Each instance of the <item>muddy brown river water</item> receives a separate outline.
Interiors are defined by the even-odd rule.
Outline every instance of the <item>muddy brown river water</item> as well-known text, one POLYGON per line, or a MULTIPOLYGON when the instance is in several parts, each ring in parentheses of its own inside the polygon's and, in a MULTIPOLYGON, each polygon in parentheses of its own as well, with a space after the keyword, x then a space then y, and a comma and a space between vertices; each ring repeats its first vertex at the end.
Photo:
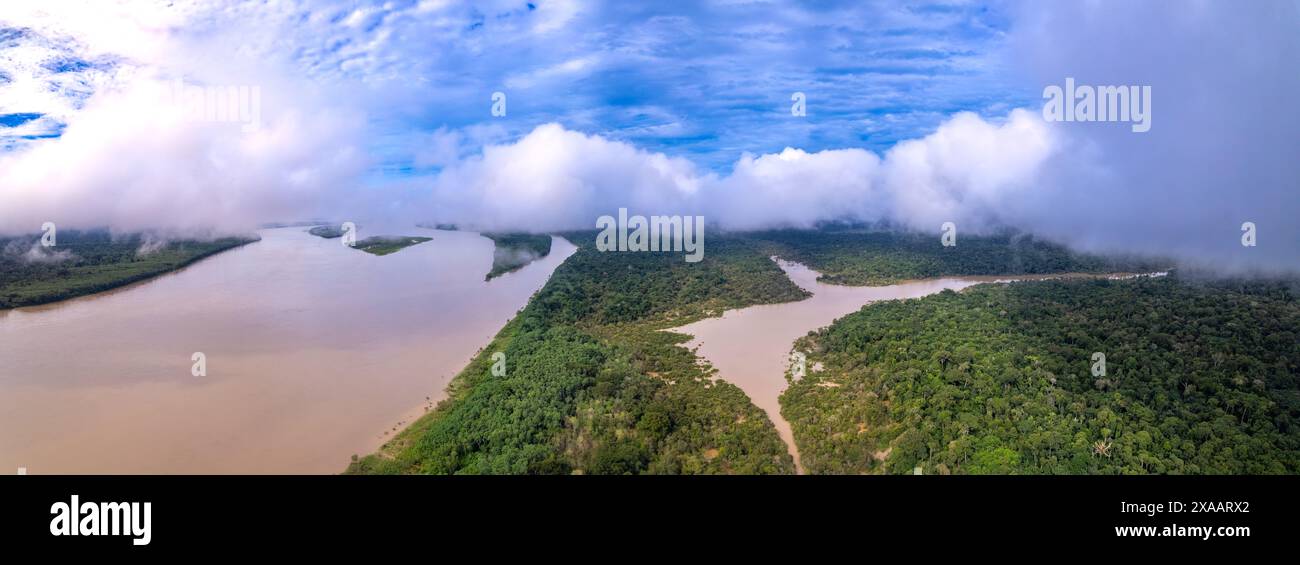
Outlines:
POLYGON ((45 306, 0 311, 0 472, 57 473, 333 473, 343 471, 351 455, 372 452, 402 423, 408 423, 443 396, 445 386, 545 282, 555 268, 576 249, 557 236, 551 255, 514 273, 484 283, 493 255, 493 242, 474 233, 407 228, 390 233, 431 236, 435 239, 380 258, 306 233, 306 227, 261 230, 262 241, 213 256, 179 271, 122 289, 45 306), (206 355, 207 376, 191 376, 194 352, 206 355))
MULTIPOLYGON (((755 306, 727 311, 720 317, 706 319, 671 330, 694 336, 684 347, 699 348, 697 353, 718 370, 717 377, 740 387, 758 407, 766 411, 802 473, 798 452, 789 423, 781 415, 779 397, 786 387, 785 372, 790 365, 793 342, 813 330, 830 325, 835 319, 854 312, 871 302, 924 297, 946 289, 959 290, 981 283, 1038 280, 1067 277, 1089 277, 1098 275, 987 276, 942 278, 909 282, 885 286, 855 287, 824 284, 817 281, 818 273, 801 264, 777 260, 778 264, 797 285, 814 295, 799 302, 755 306)), ((1114 275, 1118 278, 1138 275, 1114 275)))

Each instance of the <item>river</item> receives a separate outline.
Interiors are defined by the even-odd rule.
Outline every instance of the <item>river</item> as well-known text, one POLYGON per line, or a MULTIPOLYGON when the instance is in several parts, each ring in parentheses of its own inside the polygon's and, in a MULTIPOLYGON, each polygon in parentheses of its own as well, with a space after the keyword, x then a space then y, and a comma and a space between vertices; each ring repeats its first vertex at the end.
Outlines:
POLYGON ((1013 276, 974 276, 931 279, 884 286, 845 286, 825 284, 817 281, 818 273, 803 265, 777 259, 778 263, 792 281, 813 295, 805 300, 781 304, 759 305, 727 311, 720 317, 706 319, 670 330, 694 336, 684 347, 698 348, 697 354, 718 370, 716 377, 738 386, 770 417, 801 473, 802 469, 790 425, 781 414, 779 396, 786 389, 785 371, 790 367, 793 342, 811 331, 830 325, 836 319, 854 312, 871 302, 923 297, 946 289, 959 290, 981 283, 1060 278, 1095 277, 1122 278, 1141 275, 1092 275, 1070 274, 1013 276))
POLYGON ((78 473, 333 473, 343 471, 351 455, 371 453, 396 431, 443 397, 445 386, 545 282, 556 267, 576 250, 572 244, 556 236, 550 255, 515 272, 484 283, 493 255, 493 242, 474 233, 411 228, 384 233, 431 236, 435 239, 380 258, 307 233, 303 227, 260 230, 262 240, 206 259, 184 269, 117 290, 43 306, 0 311, 0 469, 25 468, 29 474, 78 473), (206 356, 206 376, 191 375, 196 351, 206 356))

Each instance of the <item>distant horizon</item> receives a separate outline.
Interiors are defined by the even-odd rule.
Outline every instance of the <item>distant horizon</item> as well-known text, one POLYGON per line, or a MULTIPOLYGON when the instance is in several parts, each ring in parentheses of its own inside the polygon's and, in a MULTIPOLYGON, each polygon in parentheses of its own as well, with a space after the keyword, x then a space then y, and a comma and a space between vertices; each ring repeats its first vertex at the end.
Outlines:
POLYGON ((47 220, 64 227, 228 233, 293 216, 473 224, 501 232, 582 229, 621 206, 646 214, 699 215, 725 229, 810 227, 829 220, 884 221, 924 233, 950 221, 968 234, 1006 225, 1086 249, 1170 255, 1239 272, 1300 270, 1297 185, 1300 110, 1279 97, 1300 88, 1292 63, 1300 58, 1296 3, 1028 2, 709 3, 689 6, 625 6, 572 0, 478 3, 297 1, 262 7, 213 0, 173 5, 142 0, 88 3, 61 1, 7 4, 0 12, 0 234, 26 233, 47 220), (1256 245, 1245 249, 1237 241, 1246 222, 1257 227, 1256 245))

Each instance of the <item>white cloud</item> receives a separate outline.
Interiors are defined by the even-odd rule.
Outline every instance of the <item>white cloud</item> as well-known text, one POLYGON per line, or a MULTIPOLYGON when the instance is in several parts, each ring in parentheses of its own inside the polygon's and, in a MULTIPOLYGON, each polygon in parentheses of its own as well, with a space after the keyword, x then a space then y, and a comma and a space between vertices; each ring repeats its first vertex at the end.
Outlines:
POLYGON ((1151 86, 1153 120, 1150 132, 1135 135, 1126 124, 1053 123, 1064 148, 1045 164, 1041 187, 1022 199, 1001 203, 1027 229, 1095 249, 1167 253, 1218 268, 1300 268, 1300 159, 1300 115, 1290 93, 1300 90, 1300 74, 1294 71, 1300 56, 1300 4, 1293 2, 1201 2, 1184 5, 1162 2, 1097 1, 1085 3, 1060 3, 1045 11, 1039 1, 1024 4, 1011 31, 1010 63, 1027 76, 1036 91, 1074 76, 1079 84, 1151 86), (1240 225, 1254 221, 1261 234, 1256 247, 1242 247, 1240 225))
POLYGON ((571 79, 576 76, 580 76, 597 64, 600 60, 595 56, 586 56, 567 60, 557 64, 531 71, 510 76, 505 79, 505 87, 513 89, 525 89, 532 88, 538 84, 553 79, 571 79))
MULTIPOLYGON (((126 231, 144 229, 192 233, 217 233, 247 230, 262 222, 301 218, 347 207, 357 197, 351 194, 369 163, 361 142, 367 137, 363 111, 350 99, 322 89, 282 57, 264 56, 252 44, 266 35, 238 36, 238 29, 216 24, 239 10, 219 3, 195 3, 179 6, 142 0, 117 2, 56 2, 13 6, 0 10, 0 26, 19 31, 0 53, 0 69, 13 76, 0 111, 48 114, 22 127, 47 127, 54 118, 67 125, 59 138, 36 141, 0 153, 0 234, 29 233, 48 220, 63 228, 109 228, 126 231), (189 86, 241 86, 258 88, 262 127, 249 133, 238 123, 210 123, 187 116, 184 108, 157 95, 179 79, 189 86), (89 68, 68 72, 50 72, 49 63, 62 60, 103 62, 89 68), (84 94, 46 88, 54 80, 86 85, 84 94), (36 83, 45 93, 30 100, 10 93, 36 83)), ((8 136, 28 135, 23 128, 9 128, 8 136)))
POLYGON ((729 175, 721 176, 700 170, 687 160, 640 150, 629 144, 570 131, 557 124, 543 125, 513 144, 487 146, 482 154, 447 168, 435 181, 433 209, 439 220, 496 229, 593 229, 596 218, 623 207, 640 214, 704 214, 707 221, 731 230, 789 226, 809 227, 822 220, 892 221, 920 230, 938 230, 941 222, 956 221, 975 231, 998 224, 1000 204, 1033 187, 1041 165, 1053 153, 1050 129, 1037 115, 1018 109, 1002 124, 991 124, 972 114, 958 114, 926 138, 904 142, 881 157, 862 149, 829 150, 811 153, 790 147, 777 154, 741 156, 729 175))
POLYGON ((1009 205, 1025 192, 1035 189, 1041 167, 1057 146, 1050 129, 1037 114, 1024 110, 1014 110, 1003 125, 990 124, 972 113, 960 113, 944 124, 934 133, 921 139, 902 142, 887 152, 884 179, 894 197, 893 218, 917 229, 936 230, 942 222, 950 221, 976 229, 983 229, 1006 220, 1001 216, 1010 210, 1009 205))
POLYGON ((244 133, 239 123, 208 123, 189 121, 180 107, 166 107, 141 81, 130 90, 98 93, 67 127, 62 136, 19 151, 0 154, 0 233, 31 233, 47 220, 68 228, 108 227, 119 230, 156 229, 171 231, 236 231, 249 229, 261 222, 299 217, 345 203, 349 197, 346 191, 365 168, 365 156, 347 140, 357 137, 360 124, 344 116, 285 108, 265 120, 259 131, 244 133))
POLYGON ((182 25, 197 12, 208 8, 204 3, 183 3, 160 0, 44 0, 36 2, 5 2, 0 9, 0 21, 34 28, 49 36, 72 38, 87 47, 89 55, 113 55, 146 62, 152 61, 165 53, 171 30, 182 25))
POLYGON ((686 160, 640 150, 628 144, 567 130, 556 123, 539 127, 515 143, 486 146, 482 153, 445 169, 435 180, 431 212, 440 221, 449 221, 491 229, 527 229, 540 231, 592 227, 596 217, 620 206, 655 213, 675 213, 699 187, 701 179, 693 164, 686 160))
POLYGON ((0 233, 30 232, 46 220, 61 226, 222 230, 309 216, 405 213, 484 227, 544 230, 593 227, 595 217, 625 206, 641 213, 702 214, 723 227, 808 226, 825 219, 886 220, 927 232, 950 220, 966 231, 1008 224, 1092 248, 1170 253, 1241 265, 1300 266, 1296 158, 1300 115, 1288 97, 1300 88, 1300 75, 1289 71, 1300 56, 1295 3, 1197 4, 1191 9, 1159 3, 1008 4, 987 12, 972 6, 941 14, 892 6, 813 10, 781 5, 758 11, 712 5, 648 15, 574 2, 539 2, 535 11, 516 1, 480 3, 281 2, 270 5, 136 0, 61 2, 2 3, 0 23, 31 29, 37 38, 0 53, 12 80, 0 81, 0 113, 44 113, 7 135, 65 134, 0 156, 0 233), (989 119, 1070 75, 1091 84, 1151 84, 1155 127, 1143 136, 1102 124, 1046 124, 1034 109, 989 119), (234 127, 184 122, 130 96, 140 85, 178 77, 192 84, 258 85, 263 92, 263 129, 246 135, 234 127), (91 97, 48 96, 42 61, 67 54, 113 64, 57 79, 91 97), (388 177, 364 189, 370 159, 383 160, 383 170, 443 169, 435 178, 388 177), (499 121, 488 114, 490 92, 509 86, 510 116, 499 121), (788 92, 808 90, 809 120, 788 119, 788 92), (1247 250, 1237 244, 1241 221, 1259 225, 1260 247, 1247 250), (981 108, 984 114, 944 115, 952 106, 981 108))

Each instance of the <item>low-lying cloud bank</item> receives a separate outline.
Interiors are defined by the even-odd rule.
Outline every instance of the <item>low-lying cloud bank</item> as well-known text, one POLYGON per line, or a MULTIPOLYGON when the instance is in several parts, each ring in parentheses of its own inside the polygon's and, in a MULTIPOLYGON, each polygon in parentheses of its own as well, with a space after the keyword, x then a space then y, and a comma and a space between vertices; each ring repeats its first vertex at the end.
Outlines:
POLYGON ((1054 142, 1049 126, 1030 111, 1015 110, 1002 123, 990 123, 971 113, 958 114, 929 136, 900 144, 882 156, 859 148, 810 153, 790 147, 777 154, 743 155, 726 176, 700 170, 690 161, 640 150, 629 144, 568 130, 558 124, 544 124, 513 144, 487 146, 482 153, 451 165, 434 180, 430 207, 437 221, 497 230, 537 230, 592 229, 596 218, 625 207, 635 214, 703 215, 710 224, 726 229, 747 230, 780 227, 810 228, 823 221, 889 222, 922 231, 937 231, 943 222, 952 221, 974 232, 1005 225, 1001 205, 1032 189, 1042 164, 1052 155, 1054 142))
MULTIPOLYGON (((1033 95, 1072 76, 1079 84, 1149 86, 1153 96, 1150 132, 1134 133, 1127 123, 1046 122, 1036 107, 999 115, 956 113, 930 134, 877 153, 858 148, 739 155, 728 171, 702 168, 694 162, 551 123, 509 142, 468 147, 504 137, 493 122, 436 131, 412 151, 416 166, 440 167, 440 174, 379 187, 363 187, 374 165, 367 141, 384 137, 384 127, 366 119, 382 105, 429 103, 432 93, 418 88, 370 101, 366 95, 397 89, 395 78, 373 89, 346 73, 323 80, 303 76, 302 62, 270 41, 297 27, 296 8, 276 18, 242 9, 219 9, 186 19, 180 11, 136 34, 137 23, 114 26, 70 8, 53 19, 109 44, 125 61, 76 111, 70 109, 61 136, 0 154, 0 234, 33 233, 47 220, 65 227, 209 234, 248 230, 263 223, 325 217, 339 220, 444 222, 495 230, 548 231, 595 227, 596 218, 626 207, 634 214, 702 215, 715 227, 736 230, 811 226, 822 221, 882 222, 936 235, 944 222, 956 223, 960 235, 1010 226, 1092 250, 1165 254, 1223 269, 1300 270, 1300 117, 1290 93, 1300 92, 1300 73, 1292 72, 1300 55, 1300 5, 1285 3, 1098 2, 1062 4, 1026 3, 1008 31, 1006 65, 1033 95), (199 123, 140 94, 141 88, 168 84, 178 76, 193 84, 261 84, 261 126, 248 132, 237 123, 199 123), (1257 227, 1257 246, 1241 246, 1241 225, 1248 221, 1257 227)), ((338 28, 319 13, 312 26, 338 28)))
POLYGON ((922 232, 937 232, 942 222, 953 221, 964 234, 1008 225, 1090 250, 1168 255, 1197 266, 1230 271, 1300 271, 1300 113, 1289 97, 1300 90, 1300 74, 1292 71, 1300 55, 1300 5, 1284 2, 1175 4, 1099 1, 1045 6, 1040 1, 1020 4, 1007 39, 1005 60, 1029 93, 1073 79, 1079 84, 1138 86, 1151 91, 1149 132, 1135 133, 1128 123, 1045 122, 1038 108, 1013 111, 1003 119, 990 121, 971 114, 956 114, 929 136, 900 143, 881 155, 854 148, 807 153, 794 148, 761 156, 744 155, 723 175, 697 169, 688 162, 548 125, 511 145, 488 147, 482 155, 451 166, 434 184, 433 212, 452 221, 488 223, 497 229, 594 226, 594 218, 623 206, 642 214, 703 214, 717 226, 740 229, 811 225, 821 220, 885 221, 922 232), (1242 225, 1255 225, 1255 246, 1242 246, 1242 225))
POLYGON ((489 146, 480 154, 452 165, 433 181, 432 197, 421 207, 437 221, 494 230, 542 231, 595 228, 595 218, 627 207, 634 214, 703 215, 708 223, 721 229, 748 230, 778 227, 808 228, 825 221, 885 223, 938 236, 943 222, 955 222, 959 233, 979 233, 1009 227, 1047 236, 1088 250, 1169 255, 1194 264, 1230 270, 1300 270, 1299 232, 1293 220, 1300 202, 1281 187, 1168 186, 1160 178, 1184 178, 1184 171, 1132 171, 1127 161, 1114 162, 1087 137, 1069 132, 1070 124, 1048 123, 1037 113, 1018 109, 996 123, 969 113, 955 115, 930 136, 900 143, 882 156, 858 148, 811 153, 790 147, 777 154, 743 156, 726 176, 699 170, 689 161, 639 150, 628 144, 568 130, 557 124, 543 125, 515 143, 489 146), (1254 247, 1241 246, 1241 223, 1254 222, 1263 239, 1254 247), (1199 200, 1179 199, 1182 191, 1198 195, 1199 200))
POLYGON ((900 143, 882 155, 856 148, 809 153, 792 147, 775 154, 743 155, 725 175, 703 170, 688 160, 642 150, 632 145, 546 123, 513 143, 486 146, 480 153, 451 162, 421 190, 360 200, 344 188, 362 169, 353 148, 334 146, 345 126, 305 119, 279 121, 254 134, 228 135, 194 127, 169 127, 164 119, 144 128, 125 122, 120 112, 92 109, 59 140, 0 160, 0 184, 7 205, 0 212, 0 225, 30 229, 49 217, 68 227, 107 226, 120 230, 148 229, 174 233, 198 230, 225 232, 249 229, 261 222, 329 213, 360 219, 402 217, 487 230, 549 231, 594 228, 596 218, 626 207, 632 214, 701 215, 716 229, 747 230, 781 227, 808 228, 825 221, 884 223, 937 236, 944 221, 956 223, 959 235, 1015 227, 1091 250, 1163 254, 1223 268, 1281 270, 1300 268, 1297 256, 1296 201, 1270 190, 1201 190, 1198 186, 1168 187, 1160 178, 1184 176, 1182 172, 1138 174, 1110 161, 1086 136, 1073 135, 1068 124, 1048 123, 1036 112, 1017 109, 1001 120, 989 121, 968 112, 955 115, 927 137, 900 143), (1254 221, 1259 231, 1258 247, 1241 247, 1239 227, 1243 221, 1254 221), (1177 200, 1177 190, 1197 191, 1199 200, 1177 200))
POLYGON ((349 142, 362 132, 359 123, 325 114, 308 114, 294 110, 280 112, 253 132, 243 132, 239 123, 205 123, 193 121, 181 106, 158 105, 157 91, 136 88, 126 92, 112 92, 97 96, 71 121, 61 138, 45 140, 23 149, 0 155, 0 233, 32 233, 48 220, 63 228, 107 227, 126 231, 146 229, 180 233, 198 231, 231 232, 250 229, 260 223, 312 214, 347 196, 345 191, 365 170, 362 151, 349 142))
POLYGON ((1300 90, 1300 74, 1293 71, 1300 56, 1300 4, 1293 2, 1103 2, 1053 3, 1052 9, 1041 9, 1041 2, 1027 2, 1018 13, 1008 46, 1008 63, 1041 89, 1073 77, 1081 84, 1150 86, 1153 116, 1149 133, 1134 134, 1124 123, 1058 123, 1064 146, 1045 163, 1039 188, 1005 205, 1018 211, 1023 227, 1080 245, 1167 253, 1219 269, 1275 268, 1300 269, 1300 131, 1300 113, 1288 94, 1300 90), (1241 225, 1247 221, 1257 225, 1256 247, 1241 246, 1241 225))

